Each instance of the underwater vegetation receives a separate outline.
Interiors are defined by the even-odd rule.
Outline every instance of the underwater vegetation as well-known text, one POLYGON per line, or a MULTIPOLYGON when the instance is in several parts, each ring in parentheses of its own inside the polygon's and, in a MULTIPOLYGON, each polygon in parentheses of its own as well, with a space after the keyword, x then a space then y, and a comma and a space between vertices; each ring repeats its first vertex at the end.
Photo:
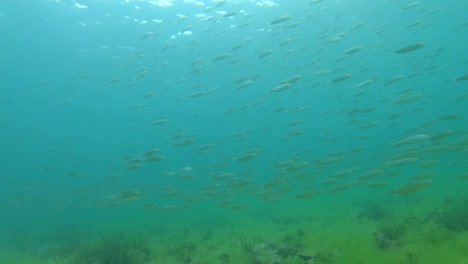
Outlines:
POLYGON ((247 263, 259 264, 268 263, 274 263, 279 264, 288 261, 300 259, 307 260, 315 259, 315 256, 305 256, 300 254, 300 249, 291 244, 283 243, 286 241, 290 241, 292 240, 290 236, 288 236, 282 239, 282 244, 278 244, 273 242, 262 243, 258 243, 244 236, 242 236, 239 241, 239 245, 247 263))
POLYGON ((464 198, 466 199, 456 200, 450 199, 445 202, 444 207, 446 209, 440 210, 439 208, 435 208, 423 217, 417 217, 412 211, 410 217, 404 220, 405 223, 418 223, 422 224, 435 223, 445 228, 450 231, 454 231, 461 232, 468 231, 468 199, 464 198))
POLYGON ((221 253, 218 257, 218 258, 222 264, 226 264, 230 263, 231 259, 229 254, 225 252, 221 253))
POLYGON ((299 228, 296 231, 290 234, 284 236, 281 240, 281 244, 283 245, 287 245, 288 247, 295 248, 299 250, 301 250, 305 247, 306 243, 306 234, 304 230, 299 228))
POLYGON ((380 222, 377 229, 374 233, 374 238, 377 245, 382 249, 398 247, 402 245, 401 239, 403 235, 408 231, 405 226, 402 222, 392 219, 387 219, 380 222))
MULTIPOLYGON (((318 264, 327 264, 334 263, 335 259, 335 253, 327 251, 319 251, 311 252, 307 250, 307 245, 303 240, 305 234, 303 229, 297 229, 296 232, 287 235, 276 242, 275 241, 263 242, 259 243, 244 236, 240 238, 239 246, 244 256, 244 263, 249 264, 287 264, 291 263, 318 264), (299 240, 304 242, 296 244, 299 240)), ((229 257, 226 253, 218 257, 223 260, 223 263, 229 263, 229 257)))
POLYGON ((468 199, 465 199, 459 200, 450 200, 446 202, 446 209, 436 214, 434 218, 434 221, 439 224, 452 231, 457 231, 461 232, 468 231, 468 199))
POLYGON ((320 264, 329 264, 333 263, 335 254, 332 252, 318 252, 317 254, 313 256, 309 255, 305 255, 299 254, 298 257, 302 260, 303 260, 305 264, 313 264, 311 263, 320 264))
POLYGON ((392 214, 390 210, 382 205, 378 203, 370 203, 366 205, 365 205, 363 209, 358 213, 358 217, 367 218, 371 220, 378 221, 391 216, 392 214))
POLYGON ((139 236, 122 235, 103 237, 101 240, 90 244, 78 249, 72 259, 72 264, 144 264, 152 262, 152 254, 147 241, 139 236))
POLYGON ((196 243, 186 240, 181 239, 177 239, 177 241, 176 242, 169 245, 166 250, 167 255, 168 255, 177 260, 178 263, 186 264, 197 263, 195 256, 197 248, 197 247, 196 243))
POLYGON ((319 252, 315 257, 315 261, 314 259, 313 263, 322 264, 330 264, 334 262, 334 258, 335 254, 332 252, 319 252))
POLYGON ((261 258, 261 251, 263 247, 264 249, 264 245, 260 243, 258 243, 251 239, 246 236, 240 236, 239 239, 239 246, 241 250, 241 251, 245 257, 247 263, 255 263, 257 264, 262 263, 261 258))
POLYGON ((280 258, 285 259, 296 256, 298 254, 299 250, 296 248, 292 246, 288 245, 283 245, 276 248, 275 253, 275 254, 279 256, 280 258))

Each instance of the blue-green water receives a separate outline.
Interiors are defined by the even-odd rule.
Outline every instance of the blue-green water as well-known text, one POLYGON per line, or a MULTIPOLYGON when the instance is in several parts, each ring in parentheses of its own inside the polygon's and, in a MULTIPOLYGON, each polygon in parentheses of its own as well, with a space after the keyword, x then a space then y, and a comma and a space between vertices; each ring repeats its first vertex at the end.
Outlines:
POLYGON ((4 0, 0 2, 1 59, 0 98, 1 159, 0 190, 0 263, 132 264, 137 263, 260 263, 400 263, 405 264, 468 263, 468 106, 468 51, 465 46, 468 41, 468 1, 389 1, 289 0, 264 1, 100 0, 4 0))

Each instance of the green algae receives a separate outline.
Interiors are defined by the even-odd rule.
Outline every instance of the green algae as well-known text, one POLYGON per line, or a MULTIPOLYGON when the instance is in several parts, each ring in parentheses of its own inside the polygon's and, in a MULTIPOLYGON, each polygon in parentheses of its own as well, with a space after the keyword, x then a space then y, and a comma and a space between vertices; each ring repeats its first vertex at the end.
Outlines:
POLYGON ((107 236, 96 241, 92 241, 86 245, 77 249, 72 258, 71 263, 76 264, 111 264, 115 263, 124 264, 143 264, 152 262, 152 254, 147 242, 142 236, 123 234, 107 236))
MULTIPOLYGON (((464 257, 468 249, 468 233, 463 231, 457 232, 447 228, 430 217, 428 221, 403 221, 413 215, 419 219, 423 219, 437 207, 446 203, 437 200, 413 199, 404 203, 393 202, 386 205, 385 211, 391 212, 391 217, 385 215, 383 219, 359 215, 363 207, 355 207, 355 201, 349 201, 350 206, 329 205, 334 208, 318 207, 304 212, 303 208, 291 207, 291 203, 278 203, 275 210, 265 210, 260 214, 253 208, 236 212, 229 219, 220 214, 208 214, 196 217, 198 224, 189 225, 181 219, 191 217, 190 212, 178 213, 176 218, 168 214, 160 219, 148 218, 149 221, 137 226, 128 222, 112 223, 117 228, 107 229, 97 233, 89 234, 89 239, 85 245, 77 243, 73 254, 69 249, 71 244, 64 239, 59 240, 63 247, 68 247, 67 251, 55 252, 69 252, 68 256, 56 253, 42 257, 36 254, 37 250, 28 249, 23 246, 21 250, 5 248, 1 254, 2 263, 34 264, 52 260, 56 263, 80 264, 99 263, 86 260, 79 255, 105 255, 97 251, 113 252, 116 247, 121 257, 126 258, 126 253, 137 249, 145 253, 132 255, 138 263, 169 264, 226 264, 243 263, 268 264, 272 263, 293 264, 306 263, 299 255, 310 257, 315 263, 362 264, 371 263, 392 264, 396 263, 409 264, 430 264, 447 263, 464 264, 464 257), (382 229, 398 234, 398 245, 393 247, 381 247, 376 242, 374 232, 382 229), (124 235, 115 235, 114 229, 127 229, 124 235), (18 258, 18 262, 10 262, 14 258, 18 258)), ((33 243, 47 245, 51 236, 35 235, 33 240, 27 246, 32 247, 33 243)), ((86 230, 74 230, 80 232, 86 235, 86 230)), ((105 261, 101 259, 100 263, 111 263, 105 261)))

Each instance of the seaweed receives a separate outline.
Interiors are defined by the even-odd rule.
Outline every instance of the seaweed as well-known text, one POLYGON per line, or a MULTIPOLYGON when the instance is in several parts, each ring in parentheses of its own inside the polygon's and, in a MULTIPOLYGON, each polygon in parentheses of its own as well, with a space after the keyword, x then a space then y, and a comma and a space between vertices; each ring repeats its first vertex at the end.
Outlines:
POLYGON ((260 248, 259 245, 252 240, 248 238, 245 236, 241 236, 239 239, 239 244, 240 248, 245 255, 250 259, 257 258, 260 252, 260 248))
POLYGON ((280 258, 285 259, 289 258, 298 254, 299 250, 296 248, 292 246, 288 245, 278 247, 275 251, 275 254, 279 256, 280 258))
POLYGON ((401 245, 401 238, 406 232, 406 227, 400 222, 393 220, 388 219, 380 222, 377 229, 374 233, 374 238, 376 243, 379 247, 383 249, 388 248, 397 247, 401 245))
POLYGON ((228 253, 224 252, 222 253, 218 256, 218 257, 220 261, 222 264, 226 264, 230 263, 230 255, 228 253))
POLYGON ((198 262, 194 259, 194 257, 196 250, 196 244, 192 242, 188 241, 177 240, 175 243, 169 245, 166 250, 168 255, 172 256, 175 259, 179 262, 185 264, 194 263, 198 262))
POLYGON ((277 251, 280 247, 273 243, 258 243, 250 239, 245 236, 241 236, 239 240, 239 244, 240 248, 245 256, 244 264, 262 264, 269 263, 267 264, 281 263, 278 259, 277 251))
POLYGON ((408 223, 416 223, 427 224, 435 219, 439 216, 438 210, 439 209, 435 208, 427 214, 426 215, 424 218, 419 218, 415 216, 415 215, 411 210, 411 216, 403 220, 403 222, 408 223))
POLYGON ((410 252, 406 254, 406 263, 411 264, 415 264, 419 263, 418 259, 414 253, 410 252))
POLYGON ((334 258, 335 254, 332 252, 325 252, 321 251, 323 252, 319 252, 315 255, 309 255, 299 254, 298 257, 306 264, 330 264, 334 262, 334 258))
POLYGON ((439 224, 452 231, 457 231, 461 232, 468 231, 468 199, 464 199, 462 200, 449 202, 446 210, 439 213, 434 217, 434 221, 439 224))
POLYGON ((444 227, 448 230, 453 231, 468 231, 468 199, 463 199, 461 200, 449 200, 445 203, 444 208, 446 209, 442 210, 438 208, 433 209, 422 218, 416 217, 412 211, 410 217, 404 219, 404 223, 417 223, 422 224, 435 223, 444 227))
POLYGON ((152 255, 146 240, 143 239, 139 236, 119 235, 117 236, 111 236, 102 238, 101 240, 89 245, 84 246, 76 251, 76 252, 72 259, 72 263, 77 264, 143 264, 152 262, 152 255))
POLYGON ((313 263, 318 264, 330 264, 334 262, 334 258, 335 254, 332 252, 319 252, 315 257, 313 263))
POLYGON ((386 218, 391 217, 392 213, 390 210, 378 203, 369 203, 364 207, 362 211, 359 212, 358 217, 362 217, 367 218, 371 220, 377 221, 382 220, 386 218))

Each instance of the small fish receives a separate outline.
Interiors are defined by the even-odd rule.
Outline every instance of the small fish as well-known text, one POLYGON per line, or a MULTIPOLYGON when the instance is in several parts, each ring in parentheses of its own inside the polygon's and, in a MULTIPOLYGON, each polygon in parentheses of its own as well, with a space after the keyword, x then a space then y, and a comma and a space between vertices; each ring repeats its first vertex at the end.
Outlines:
POLYGON ((284 80, 280 81, 280 84, 291 84, 296 82, 302 78, 302 76, 300 75, 296 75, 294 76, 284 80))
POLYGON ((257 158, 257 153, 247 153, 243 155, 236 158, 235 159, 235 160, 242 161, 246 161, 254 159, 256 156, 257 158))
POLYGON ((212 144, 206 144, 208 145, 204 145, 197 148, 198 151, 205 151, 212 148, 214 145, 212 144))
POLYGON ((230 205, 235 201, 232 199, 229 199, 222 201, 216 204, 218 206, 225 206, 230 205))
POLYGON ((144 96, 143 99, 145 99, 149 98, 155 94, 157 93, 154 92, 150 92, 144 96))
POLYGON ((359 51, 364 47, 361 46, 357 46, 353 47, 349 49, 342 52, 342 53, 346 55, 350 55, 359 51))
POLYGON ((303 129, 298 129, 293 131, 292 131, 288 133, 288 137, 291 137, 301 135, 305 132, 304 131, 303 129))
POLYGON ((150 150, 149 150, 140 154, 140 156, 150 156, 155 153, 160 151, 158 150, 160 149, 152 149, 150 150))
POLYGON ((455 131, 451 130, 442 130, 444 131, 435 132, 435 133, 430 135, 430 139, 432 140, 436 140, 443 139, 452 135, 454 135, 455 131))
POLYGON ((392 85, 393 84, 400 81, 405 79, 407 77, 403 75, 399 75, 394 77, 393 77, 389 79, 384 82, 384 86, 392 85))
POLYGON ((287 182, 287 178, 276 178, 278 179, 274 179, 268 182, 263 185, 265 187, 269 187, 280 186, 287 182))
POLYGON ((291 86, 291 84, 287 83, 285 84, 283 84, 276 87, 268 91, 271 93, 272 92, 279 92, 289 89, 291 86))
POLYGON ((161 160, 165 159, 165 156, 153 156, 149 157, 145 159, 144 160, 144 161, 151 162, 161 161, 161 160))
POLYGON ((375 170, 367 172, 366 173, 361 175, 357 177, 357 179, 362 180, 366 180, 374 178, 381 175, 385 171, 378 169, 380 170, 375 170))
POLYGON ((429 138, 429 135, 425 134, 416 134, 418 135, 411 136, 395 141, 396 144, 408 144, 420 142, 429 138))
POLYGON ((170 140, 178 140, 184 138, 188 136, 186 133, 180 133, 178 134, 173 136, 168 139, 170 140))
POLYGON ((309 167, 310 162, 305 161, 303 162, 299 162, 285 168, 286 171, 296 171, 301 170, 307 167, 308 165, 309 167))
POLYGON ((188 97, 192 97, 192 98, 201 96, 207 93, 204 91, 199 91, 188 95, 188 97))
POLYGON ((406 29, 412 28, 422 23, 423 21, 421 20, 417 20, 413 22, 414 23, 408 24, 408 25, 403 28, 407 28, 406 29))
POLYGON ((110 80, 107 82, 111 84, 117 82, 121 80, 121 78, 115 78, 110 80))
POLYGON ((346 36, 346 33, 343 32, 339 34, 338 35, 333 37, 329 39, 325 42, 322 44, 331 44, 336 42, 342 39, 346 36))
POLYGON ((251 180, 247 179, 240 179, 236 178, 226 182, 227 186, 232 187, 241 187, 251 183, 251 180))
POLYGON ((353 168, 352 169, 348 169, 340 171, 337 172, 330 175, 329 177, 332 178, 336 179, 337 178, 344 178, 354 173, 357 169, 353 168))
POLYGON ((388 163, 386 164, 389 166, 393 167, 402 166, 415 163, 418 161, 418 158, 414 157, 408 157, 410 158, 405 158, 388 163))
POLYGON ((264 58, 273 53, 274 50, 272 49, 268 49, 270 50, 267 50, 259 54, 260 55, 256 58, 260 59, 264 58))
POLYGON ((144 71, 142 72, 133 78, 136 79, 134 80, 140 79, 145 76, 150 72, 148 71, 144 71))
POLYGON ((419 167, 426 168, 435 166, 439 164, 441 162, 438 160, 426 160, 428 161, 421 162, 419 165, 419 167))
POLYGON ((384 187, 388 185, 388 182, 384 181, 375 181, 377 182, 373 182, 365 184, 364 187, 375 188, 384 187))
POLYGON ((391 160, 395 161, 396 160, 400 160, 406 158, 414 158, 418 156, 418 151, 414 150, 410 150, 412 151, 405 151, 396 154, 391 157, 391 160))
POLYGON ((370 85, 373 81, 374 80, 369 80, 365 81, 356 85, 355 86, 355 87, 360 88, 366 87, 370 85))
POLYGON ((281 112, 282 111, 286 109, 286 107, 282 106, 278 108, 273 111, 275 113, 281 112))
POLYGON ((299 23, 301 22, 295 22, 284 26, 283 28, 286 29, 293 28, 301 24, 299 23))
POLYGON ((237 204, 239 205, 234 205, 230 207, 230 209, 235 210, 242 210, 246 208, 248 206, 245 204, 237 204))
POLYGON ((410 4, 409 4, 406 6, 401 9, 404 10, 404 11, 415 7, 420 5, 420 2, 414 2, 410 4))
POLYGON ((194 25, 189 25, 189 26, 183 29, 180 33, 181 34, 183 34, 187 32, 191 29, 195 27, 194 25))
POLYGON ((170 205, 168 206, 164 206, 159 208, 158 210, 161 211, 173 211, 179 209, 177 206, 170 205))
POLYGON ((468 80, 468 73, 466 73, 462 75, 455 79, 455 81, 461 81, 468 80))
POLYGON ((221 7, 223 5, 228 1, 226 0, 221 0, 217 1, 214 2, 217 2, 215 6, 212 8, 215 9, 221 7))
POLYGON ((454 120, 459 118, 460 116, 460 114, 456 113, 452 114, 448 114, 443 116, 438 117, 439 120, 454 120))
POLYGON ((167 123, 169 120, 167 119, 159 119, 161 120, 153 121, 152 124, 159 125, 167 123))
POLYGON ((237 84, 242 83, 250 79, 250 77, 248 76, 243 76, 237 79, 232 82, 233 84, 237 84))
POLYGON ((292 18, 292 16, 288 15, 284 15, 279 17, 278 17, 271 21, 269 24, 272 25, 286 21, 292 18))
POLYGON ((190 167, 185 167, 181 169, 176 171, 172 172, 169 173, 170 176, 175 175, 176 175, 188 172, 192 170, 192 168, 190 167))
POLYGON ((236 89, 238 90, 243 89, 253 84, 254 82, 252 80, 248 80, 244 82, 239 85, 236 89))
POLYGON ((335 83, 344 81, 350 79, 352 76, 352 74, 346 74, 341 76, 340 76, 330 81, 331 83, 335 83))
POLYGON ((83 173, 79 172, 71 172, 67 173, 68 176, 75 177, 80 177, 84 175, 83 173))
POLYGON ((309 2, 309 5, 314 4, 316 4, 321 2, 324 0, 311 0, 313 1, 309 2))
POLYGON ((398 54, 410 52, 417 50, 421 48, 426 44, 422 42, 420 42, 416 43, 410 44, 399 49, 395 51, 395 53, 400 53, 398 54))
POLYGON ((376 121, 372 121, 367 123, 366 123, 360 126, 359 129, 366 129, 374 127, 378 125, 378 122, 376 121))
POLYGON ((358 29, 362 28, 365 24, 365 22, 361 22, 359 23, 350 29, 350 31, 358 30, 358 29))
POLYGON ((369 113, 374 111, 378 108, 374 107, 371 107, 367 108, 361 109, 360 108, 359 113, 369 113))
POLYGON ((142 208, 149 209, 150 209, 154 208, 158 205, 154 203, 150 204, 146 204, 141 206, 142 208))
POLYGON ((319 71, 312 74, 314 76, 321 76, 326 75, 332 72, 329 70, 322 70, 324 71, 319 71))
POLYGON ((213 16, 210 16, 206 17, 200 20, 201 22, 205 22, 213 20, 215 17, 213 16))
POLYGON ((191 144, 195 142, 195 139, 189 139, 173 144, 176 146, 186 146, 191 144))
POLYGON ((300 120, 297 120, 293 121, 286 125, 289 126, 294 126, 303 122, 300 120))
POLYGON ((408 179, 411 180, 413 181, 416 180, 429 180, 437 173, 434 171, 429 171, 427 172, 423 172, 413 176, 408 179))
POLYGON ((393 101, 393 104, 397 104, 408 103, 413 102, 418 100, 423 97, 422 96, 421 94, 412 93, 406 94, 399 97, 393 101))
POLYGON ((233 57, 228 53, 223 53, 217 56, 210 60, 214 61, 217 61, 227 59, 231 57, 233 57))
POLYGON ((417 180, 409 181, 409 182, 390 191, 390 193, 402 194, 406 194, 415 192, 421 189, 429 186, 432 184, 432 180, 428 179, 424 179, 426 180, 417 180))
POLYGON ((121 68, 125 68, 133 64, 131 63, 133 62, 128 62, 126 63, 121 66, 121 68))
POLYGON ((307 191, 296 195, 295 198, 301 199, 306 198, 312 197, 317 195, 321 193, 321 191, 315 190, 310 190, 312 191, 307 191))
POLYGON ((154 32, 147 32, 147 33, 143 35, 136 39, 138 40, 142 40, 147 38, 155 34, 154 32))
POLYGON ((393 177, 398 175, 402 173, 399 171, 391 171, 393 172, 389 172, 384 175, 384 177, 393 177))
POLYGON ((239 13, 239 11, 230 11, 232 12, 228 12, 223 15, 224 18, 231 17, 239 13))

